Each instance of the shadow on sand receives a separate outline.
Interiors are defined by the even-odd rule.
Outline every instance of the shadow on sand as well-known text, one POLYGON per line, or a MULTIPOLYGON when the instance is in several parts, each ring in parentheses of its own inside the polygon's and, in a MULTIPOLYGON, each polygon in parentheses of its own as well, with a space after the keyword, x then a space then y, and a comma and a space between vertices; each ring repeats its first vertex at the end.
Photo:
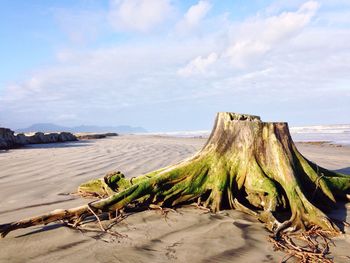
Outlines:
POLYGON ((53 224, 52 224, 44 226, 40 226, 36 229, 28 233, 15 236, 15 238, 19 238, 21 237, 28 236, 39 233, 52 230, 63 227, 66 225, 62 223, 55 223, 53 224))
POLYGON ((336 172, 346 174, 350 176, 350 167, 346 167, 346 168, 339 169, 337 170, 333 170, 336 172))
MULTIPOLYGON (((328 213, 327 214, 334 222, 343 233, 345 229, 344 221, 345 222, 346 222, 348 210, 347 208, 347 204, 350 202, 346 200, 339 200, 341 201, 337 201, 337 202, 333 209, 328 213)), ((348 175, 350 176, 350 167, 345 167, 345 168, 334 170, 336 172, 348 175)))

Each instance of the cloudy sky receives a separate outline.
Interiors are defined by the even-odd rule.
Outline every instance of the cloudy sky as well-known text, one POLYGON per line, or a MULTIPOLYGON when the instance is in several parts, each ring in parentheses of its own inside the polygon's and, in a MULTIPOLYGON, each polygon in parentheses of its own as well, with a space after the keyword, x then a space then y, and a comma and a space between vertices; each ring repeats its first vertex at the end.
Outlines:
POLYGON ((151 131, 165 131, 210 129, 216 112, 227 111, 257 114, 267 121, 287 121, 292 125, 350 123, 350 0, 294 0, 284 1, 250 0, 202 0, 198 1, 162 0, 79 0, 75 1, 17 0, 2 0, 0 11, 0 126, 17 128, 40 122, 50 122, 63 125, 93 124, 98 125, 133 125, 142 126, 151 131))

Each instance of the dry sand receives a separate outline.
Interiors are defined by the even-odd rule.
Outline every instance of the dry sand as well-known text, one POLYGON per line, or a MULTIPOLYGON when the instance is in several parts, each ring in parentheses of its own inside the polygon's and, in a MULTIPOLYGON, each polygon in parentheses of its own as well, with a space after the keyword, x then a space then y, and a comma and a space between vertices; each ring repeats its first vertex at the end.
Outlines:
MULTIPOLYGON (((261 224, 251 217, 236 211, 224 211, 218 214, 204 214, 202 210, 191 208, 182 208, 176 213, 170 212, 166 221, 159 211, 146 211, 131 216, 117 226, 116 230, 129 237, 119 238, 91 233, 86 234, 55 224, 51 224, 45 227, 35 227, 10 233, 7 238, 0 240, 0 262, 279 262, 282 255, 273 251, 271 244, 267 242, 268 233, 261 224)), ((30 146, 0 153, 0 224, 30 216, 58 208, 69 208, 88 201, 66 194, 74 191, 79 184, 93 178, 101 177, 107 172, 113 170, 122 170, 129 178, 176 162, 196 152, 205 143, 205 139, 177 138, 150 136, 120 136, 110 138, 69 143, 30 146)), ((297 146, 306 157, 329 169, 339 169, 350 174, 350 148, 324 145, 304 145, 297 146)), ((337 247, 332 249, 336 262, 349 262, 343 256, 350 255, 348 248, 350 244, 349 229, 344 229, 347 233, 335 239, 337 247)), ((349 220, 349 204, 347 207, 341 206, 333 216, 349 220)))

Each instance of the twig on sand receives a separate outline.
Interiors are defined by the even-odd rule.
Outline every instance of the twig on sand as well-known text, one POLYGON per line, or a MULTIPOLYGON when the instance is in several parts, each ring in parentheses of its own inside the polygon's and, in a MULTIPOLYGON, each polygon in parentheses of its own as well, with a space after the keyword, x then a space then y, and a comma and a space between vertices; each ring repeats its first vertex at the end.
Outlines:
POLYGON ((128 216, 123 213, 118 215, 113 219, 110 218, 111 223, 105 227, 103 225, 99 217, 89 204, 88 205, 88 209, 92 214, 95 218, 98 223, 100 230, 95 228, 86 226, 86 221, 84 224, 84 220, 86 217, 86 215, 83 215, 76 219, 73 223, 68 221, 62 221, 63 223, 69 227, 79 230, 81 232, 91 232, 106 233, 116 237, 123 238, 127 237, 127 235, 122 234, 118 232, 114 231, 111 230, 112 227, 123 220, 128 216))
POLYGON ((289 233, 283 233, 278 236, 269 235, 269 241, 272 242, 275 250, 279 250, 285 252, 287 255, 280 262, 286 262, 293 258, 298 260, 298 262, 317 262, 332 263, 333 261, 330 255, 330 244, 334 245, 331 240, 331 233, 323 230, 317 227, 314 227, 309 230, 305 232, 289 233))
POLYGON ((176 213, 176 210, 169 208, 164 208, 159 205, 150 204, 149 207, 149 209, 153 210, 157 210, 161 212, 161 213, 164 217, 164 218, 167 223, 167 217, 169 212, 173 212, 176 213))
POLYGON ((101 222, 99 217, 98 216, 93 210, 90 205, 91 204, 88 204, 88 208, 89 210, 96 218, 102 231, 106 232, 106 230, 103 226, 101 222))

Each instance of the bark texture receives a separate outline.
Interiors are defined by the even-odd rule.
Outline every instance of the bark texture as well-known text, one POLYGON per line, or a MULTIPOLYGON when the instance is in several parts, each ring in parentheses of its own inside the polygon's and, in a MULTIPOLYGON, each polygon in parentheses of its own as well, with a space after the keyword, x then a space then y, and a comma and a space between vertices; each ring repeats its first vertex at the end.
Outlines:
POLYGON ((325 211, 340 198, 345 198, 350 192, 350 176, 330 171, 318 166, 305 158, 297 149, 291 138, 287 123, 281 122, 262 122, 258 116, 223 112, 217 114, 213 130, 205 146, 194 156, 174 165, 160 169, 132 179, 126 178, 122 173, 118 172, 108 174, 103 178, 92 180, 80 186, 78 190, 82 195, 93 195, 100 198, 88 205, 68 210, 57 210, 50 213, 29 219, 2 225, 0 230, 3 236, 15 229, 43 223, 47 223, 61 219, 66 219, 70 220, 88 214, 92 211, 113 211, 130 207, 157 205, 164 207, 174 207, 185 203, 196 202, 214 212, 224 209, 236 209, 253 215, 266 224, 268 229, 277 233, 283 230, 309 229, 314 226, 318 226, 327 231, 337 232, 339 230, 327 216, 325 211))

